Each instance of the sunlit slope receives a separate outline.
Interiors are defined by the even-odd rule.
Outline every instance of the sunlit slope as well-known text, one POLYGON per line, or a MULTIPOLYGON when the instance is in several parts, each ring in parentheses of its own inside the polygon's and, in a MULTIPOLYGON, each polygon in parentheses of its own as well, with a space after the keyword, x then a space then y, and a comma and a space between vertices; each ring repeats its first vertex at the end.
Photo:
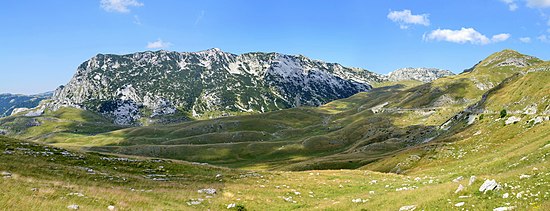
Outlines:
POLYGON ((523 77, 526 73, 548 68, 548 64, 530 56, 525 56, 509 49, 492 55, 478 64, 471 70, 465 73, 418 85, 414 83, 390 84, 318 107, 303 107, 255 115, 231 117, 183 123, 174 125, 128 128, 120 130, 98 130, 98 133, 88 134, 65 132, 54 132, 40 125, 41 132, 34 134, 28 129, 19 133, 18 137, 29 137, 33 140, 52 143, 58 146, 84 147, 88 150, 177 159, 200 162, 205 162, 232 167, 295 170, 357 168, 422 143, 443 138, 463 129, 454 127, 452 131, 442 130, 442 125, 454 116, 482 100, 484 95, 493 90, 504 81, 523 77), (49 134, 42 137, 38 134, 49 134))

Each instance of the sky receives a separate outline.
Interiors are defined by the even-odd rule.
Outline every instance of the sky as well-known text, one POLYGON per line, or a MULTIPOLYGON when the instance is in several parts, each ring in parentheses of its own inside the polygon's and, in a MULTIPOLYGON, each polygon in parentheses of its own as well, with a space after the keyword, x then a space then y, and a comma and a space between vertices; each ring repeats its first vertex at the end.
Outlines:
POLYGON ((377 1, 353 0, 281 0, 273 1, 239 0, 225 1, 219 0, 18 0, 2 2, 0 8, 0 93, 34 94, 53 90, 69 81, 80 64, 99 53, 121 54, 160 49, 182 52, 193 52, 213 48, 237 54, 249 52, 276 52, 288 54, 301 54, 313 59, 339 63, 345 66, 358 67, 382 74, 404 67, 432 67, 446 69, 459 73, 495 52, 505 49, 511 49, 546 60, 550 60, 550 0, 381 0, 377 1))

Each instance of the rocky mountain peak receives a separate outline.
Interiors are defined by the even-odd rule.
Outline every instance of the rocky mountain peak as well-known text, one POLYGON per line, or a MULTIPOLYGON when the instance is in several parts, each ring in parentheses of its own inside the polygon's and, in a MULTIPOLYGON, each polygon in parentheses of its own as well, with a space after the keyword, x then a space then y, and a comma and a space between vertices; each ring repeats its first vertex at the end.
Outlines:
POLYGON ((297 56, 274 53, 249 53, 238 55, 224 52, 216 48, 196 52, 148 51, 124 55, 98 54, 79 66, 76 73, 69 83, 56 90, 50 107, 54 110, 64 106, 76 107, 99 112, 114 118, 117 124, 132 124, 143 118, 150 119, 168 115, 188 115, 196 118, 213 117, 239 112, 264 112, 300 106, 317 106, 333 100, 348 97, 356 93, 371 89, 370 83, 384 80, 382 76, 363 69, 344 67, 338 64, 312 60, 304 56, 297 56))
POLYGON ((505 49, 505 50, 495 53, 491 55, 487 58, 479 63, 479 66, 484 67, 496 68, 497 67, 525 67, 534 65, 543 61, 535 57, 525 55, 513 50, 505 49))

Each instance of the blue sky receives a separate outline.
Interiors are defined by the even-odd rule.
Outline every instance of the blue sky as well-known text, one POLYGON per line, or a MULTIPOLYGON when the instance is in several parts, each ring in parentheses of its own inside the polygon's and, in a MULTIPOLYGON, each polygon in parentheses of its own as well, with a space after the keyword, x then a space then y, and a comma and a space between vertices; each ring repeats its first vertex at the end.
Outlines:
POLYGON ((215 47, 237 54, 254 51, 277 52, 289 54, 301 54, 315 59, 368 69, 382 74, 403 67, 434 67, 448 69, 456 73, 470 67, 492 53, 508 48, 546 60, 550 59, 550 0, 386 0, 382 1, 346 0, 283 0, 273 1, 239 0, 226 1, 218 0, 91 0, 18 0, 1 2, 0 13, 0 92, 32 94, 52 90, 65 83, 71 78, 79 64, 99 53, 125 54, 140 51, 163 49, 182 52, 197 51, 215 47))

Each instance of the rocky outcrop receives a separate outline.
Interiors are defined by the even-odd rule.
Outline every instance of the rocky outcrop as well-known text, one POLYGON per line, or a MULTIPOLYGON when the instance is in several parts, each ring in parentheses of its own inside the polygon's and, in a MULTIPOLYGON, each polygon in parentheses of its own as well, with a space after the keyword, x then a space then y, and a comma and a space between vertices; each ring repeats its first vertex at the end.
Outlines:
POLYGON ((430 82, 439 78, 455 75, 451 71, 438 69, 434 68, 402 68, 389 73, 388 76, 388 80, 392 81, 396 81, 413 80, 424 82, 430 82))
POLYGON ((131 124, 142 118, 151 118, 167 115, 172 115, 178 112, 187 113, 196 117, 210 116, 214 117, 235 112, 264 112, 300 106, 318 106, 333 100, 347 97, 371 89, 370 83, 385 81, 384 76, 362 69, 344 67, 338 64, 312 60, 303 56, 295 56, 276 53, 249 53, 238 55, 224 52, 218 49, 211 49, 205 51, 186 53, 163 51, 145 52, 123 55, 99 54, 79 66, 75 75, 68 84, 57 89, 54 94, 50 107, 54 110, 64 106, 75 107, 100 112, 114 118, 117 124, 131 124))

